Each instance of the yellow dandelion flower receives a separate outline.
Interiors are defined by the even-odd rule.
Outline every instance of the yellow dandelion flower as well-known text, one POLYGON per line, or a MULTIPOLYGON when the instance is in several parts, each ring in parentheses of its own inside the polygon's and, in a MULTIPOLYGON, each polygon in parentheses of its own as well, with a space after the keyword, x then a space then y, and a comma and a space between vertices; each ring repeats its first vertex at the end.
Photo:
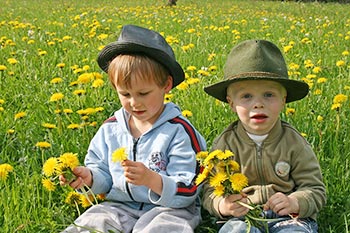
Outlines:
POLYGON ((16 131, 12 129, 8 129, 7 132, 7 134, 14 134, 15 132, 16 131))
POLYGON ((51 144, 47 142, 43 141, 41 142, 37 142, 35 146, 43 149, 46 149, 51 147, 51 144))
POLYGON ((317 121, 320 122, 322 122, 324 118, 320 115, 317 116, 317 121))
POLYGON ((103 77, 104 76, 100 73, 96 72, 93 72, 91 73, 94 78, 97 79, 102 79, 103 77))
POLYGON ((326 83, 327 82, 327 78, 322 77, 317 79, 317 83, 326 83))
POLYGON ((67 114, 69 114, 73 113, 73 110, 71 109, 63 109, 63 112, 67 114))
POLYGON ((70 86, 74 86, 78 85, 78 81, 73 81, 68 85, 70 86))
POLYGON ((229 179, 230 179, 231 185, 233 190, 239 192, 245 187, 248 186, 248 178, 244 175, 241 173, 236 173, 232 175, 231 175, 229 179))
POLYGON ((197 68, 194 66, 189 66, 185 69, 188 71, 195 71, 197 68))
POLYGON ((318 89, 317 88, 314 92, 315 95, 321 95, 322 94, 322 90, 318 89))
POLYGON ((102 87, 104 85, 104 81, 101 79, 97 79, 93 81, 92 86, 94 88, 102 87))
POLYGON ((208 166, 212 161, 212 160, 216 158, 216 154, 212 152, 211 153, 210 152, 204 160, 203 163, 204 166, 208 166))
POLYGON ((195 183, 197 186, 203 182, 207 177, 207 173, 206 175, 203 171, 203 173, 200 173, 197 177, 195 183))
POLYGON ((220 160, 224 160, 226 159, 234 156, 234 153, 233 152, 229 150, 225 150, 224 152, 220 153, 218 153, 216 157, 220 160))
POLYGON ((340 60, 336 62, 336 66, 338 67, 342 67, 345 66, 345 61, 341 60, 340 60))
POLYGON ((73 123, 71 124, 70 124, 66 127, 69 129, 76 129, 80 128, 80 125, 78 124, 73 123))
POLYGON ((64 68, 65 67, 65 63, 59 63, 55 66, 58 68, 64 68))
POLYGON ((186 81, 187 84, 192 85, 200 82, 200 79, 198 78, 188 78, 186 81))
POLYGON ((286 115, 294 115, 296 110, 293 108, 286 108, 286 113, 285 111, 286 115))
POLYGON ((171 102, 172 97, 173 99, 173 94, 165 94, 164 98, 164 102, 166 103, 171 102))
POLYGON ((222 196, 224 195, 225 187, 223 185, 219 185, 215 187, 213 193, 214 195, 220 197, 218 196, 222 196))
POLYGON ((208 61, 212 61, 216 56, 216 54, 212 53, 210 54, 209 54, 207 59, 208 61))
POLYGON ((312 71, 312 72, 316 74, 322 71, 322 68, 318 66, 316 67, 314 67, 312 71))
POLYGON ((50 83, 53 84, 55 84, 63 82, 63 79, 59 77, 58 77, 51 79, 50 83))
POLYGON ((225 172, 226 170, 226 162, 224 161, 220 161, 215 164, 215 168, 217 172, 225 172))
POLYGON ((84 65, 82 69, 85 71, 89 70, 90 68, 90 66, 88 65, 84 65))
POLYGON ((7 59, 7 62, 13 65, 13 64, 17 64, 19 62, 14 58, 11 58, 7 59))
POLYGON ((201 151, 196 154, 196 159, 200 161, 205 159, 208 155, 208 152, 206 151, 201 151))
POLYGON ((128 156, 126 152, 126 148, 124 147, 123 147, 116 149, 112 154, 112 162, 120 162, 126 160, 128 156))
POLYGON ((186 117, 187 118, 192 116, 193 115, 191 111, 187 110, 183 110, 185 111, 182 111, 182 115, 186 117))
POLYGON ((92 195, 80 195, 80 199, 79 202, 83 208, 86 208, 92 205, 92 202, 94 199, 92 195))
POLYGON ((74 191, 70 191, 72 192, 69 192, 65 200, 65 204, 66 202, 67 204, 76 206, 77 205, 80 203, 80 199, 82 194, 79 193, 74 191))
POLYGON ((78 96, 82 95, 86 93, 86 90, 80 89, 76 90, 72 93, 75 95, 79 95, 78 96))
POLYGON ((333 99, 333 103, 336 104, 345 102, 347 100, 347 96, 343 94, 340 94, 336 95, 333 99))
POLYGON ((228 160, 228 165, 231 171, 232 171, 236 172, 240 170, 240 166, 239 163, 235 162, 237 161, 231 160, 229 162, 228 160))
POLYGON ((197 71, 197 75, 198 74, 202 76, 208 76, 211 74, 206 70, 201 70, 197 71))
POLYGON ((42 125, 43 127, 48 129, 52 129, 56 128, 56 125, 48 123, 43 123, 42 125))
POLYGON ((222 172, 219 172, 214 175, 215 176, 210 177, 209 182, 210 186, 215 187, 221 184, 226 180, 228 179, 227 175, 226 174, 222 172))
POLYGON ((94 112, 100 112, 104 111, 104 107, 96 107, 94 110, 94 112))
POLYGON ((5 71, 7 68, 5 65, 0 65, 0 71, 5 71))
POLYGON ((342 52, 343 57, 344 56, 348 56, 350 53, 348 50, 346 50, 342 52))
POLYGON ((15 120, 20 119, 26 116, 27 115, 26 112, 20 112, 14 115, 16 116, 15 117, 14 116, 15 120))
POLYGON ((84 73, 80 75, 77 80, 79 82, 77 83, 84 84, 88 83, 93 80, 94 76, 90 73, 84 73))
POLYGON ((181 90, 186 90, 187 89, 189 85, 185 82, 181 82, 177 87, 176 85, 176 89, 181 90))
POLYGON ((1 180, 5 181, 7 178, 9 173, 12 172, 13 172, 13 168, 10 164, 4 163, 6 164, 0 164, 0 180, 1 180))
POLYGON ((332 104, 331 109, 332 110, 339 110, 341 106, 341 104, 339 103, 334 103, 336 104, 332 104))
POLYGON ((79 164, 79 160, 77 156, 77 153, 65 153, 61 155, 60 156, 58 159, 60 163, 62 163, 64 168, 70 168, 71 170, 78 166, 79 164))
POLYGON ((42 180, 42 184, 45 189, 49 191, 53 191, 57 188, 56 187, 53 181, 49 178, 43 178, 42 180))
POLYGON ((64 94, 60 93, 54 93, 50 98, 50 102, 55 102, 60 100, 64 98, 64 94))
POLYGON ((4 99, 0 99, 0 104, 4 104, 5 102, 5 100, 4 99))
POLYGON ((50 158, 46 160, 43 166, 42 170, 44 175, 50 177, 48 176, 56 175, 59 167, 59 163, 58 159, 54 157, 50 157, 50 158))
POLYGON ((208 71, 212 72, 217 70, 218 69, 217 66, 213 65, 208 67, 208 71))

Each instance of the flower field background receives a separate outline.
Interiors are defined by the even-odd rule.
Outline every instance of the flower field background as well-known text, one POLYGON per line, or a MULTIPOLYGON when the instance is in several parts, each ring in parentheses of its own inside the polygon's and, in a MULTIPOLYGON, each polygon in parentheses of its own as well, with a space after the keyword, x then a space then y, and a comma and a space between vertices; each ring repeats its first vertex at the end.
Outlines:
MULTIPOLYGON (((281 117, 295 126, 312 145, 320 161, 327 189, 328 201, 318 217, 320 232, 349 232, 350 216, 350 119, 350 28, 349 5, 263 1, 201 0, 179 0, 177 7, 166 7, 166 0, 154 0, 113 1, 109 0, 71 1, 28 0, 20 1, 0 0, 1 5, 0 12, 0 232, 58 232, 71 223, 87 207, 70 205, 67 196, 73 190, 56 186, 54 191, 48 192, 42 185, 42 166, 46 159, 68 153, 76 154, 82 164, 90 140, 104 120, 120 107, 117 97, 108 82, 108 77, 97 67, 96 56, 103 46, 117 39, 121 26, 125 24, 136 24, 161 32, 174 49, 177 59, 186 72, 186 80, 166 98, 181 106, 184 114, 206 138, 209 148, 214 138, 232 121, 236 119, 227 106, 204 93, 203 87, 222 78, 223 66, 227 55, 235 44, 246 39, 267 39, 275 43, 284 51, 291 78, 306 81, 310 86, 310 93, 304 100, 288 104, 281 117)), ((203 210, 203 223, 196 232, 216 232, 215 220, 203 210)))

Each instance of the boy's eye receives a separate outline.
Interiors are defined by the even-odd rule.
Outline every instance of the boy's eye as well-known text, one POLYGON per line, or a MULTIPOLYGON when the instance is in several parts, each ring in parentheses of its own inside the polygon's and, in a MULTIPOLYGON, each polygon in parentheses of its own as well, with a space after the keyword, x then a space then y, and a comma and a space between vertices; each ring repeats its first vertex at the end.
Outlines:
POLYGON ((250 94, 244 94, 242 97, 242 98, 247 99, 252 97, 252 95, 250 94))
POLYGON ((125 97, 127 97, 131 94, 127 93, 118 93, 121 95, 125 97))
POLYGON ((140 93, 141 96, 144 96, 150 93, 148 92, 143 92, 145 93, 140 93))
POLYGON ((267 97, 273 97, 273 94, 271 93, 265 93, 264 96, 267 97))

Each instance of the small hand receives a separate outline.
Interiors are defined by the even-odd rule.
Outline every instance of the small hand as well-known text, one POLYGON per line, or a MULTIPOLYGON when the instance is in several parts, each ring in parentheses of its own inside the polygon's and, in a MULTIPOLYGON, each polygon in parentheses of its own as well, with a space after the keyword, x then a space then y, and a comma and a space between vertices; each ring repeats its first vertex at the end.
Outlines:
POLYGON ((125 160, 120 164, 123 166, 124 170, 124 174, 127 182, 132 184, 139 185, 145 185, 150 182, 150 174, 152 171, 146 167, 143 163, 129 160, 125 160))
POLYGON ((249 209, 245 207, 238 203, 238 201, 245 203, 247 203, 247 199, 245 194, 234 194, 224 198, 219 204, 219 209, 220 213, 224 216, 229 216, 240 217, 246 215, 249 211, 249 209))
POLYGON ((91 187, 92 183, 92 177, 90 169, 87 168, 82 166, 81 166, 74 168, 72 171, 75 176, 76 176, 76 179, 72 180, 68 180, 62 175, 61 174, 59 178, 61 186, 62 185, 65 185, 70 184, 68 185, 75 189, 79 189, 86 185, 90 187, 91 187))
POLYGON ((278 192, 271 196, 267 202, 264 206, 264 210, 269 210, 269 209, 281 216, 291 214, 295 214, 299 213, 299 205, 297 199, 291 196, 288 196, 280 192, 278 192))

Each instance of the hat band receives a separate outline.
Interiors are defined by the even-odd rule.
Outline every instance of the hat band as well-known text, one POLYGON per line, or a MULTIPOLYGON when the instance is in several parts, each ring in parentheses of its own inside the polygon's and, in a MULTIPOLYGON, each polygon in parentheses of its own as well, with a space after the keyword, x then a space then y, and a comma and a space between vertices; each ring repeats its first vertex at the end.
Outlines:
POLYGON ((229 80, 237 78, 241 78, 254 77, 258 77, 256 78, 263 77, 281 77, 281 75, 275 73, 265 72, 248 72, 244 73, 241 73, 236 75, 232 75, 227 78, 229 80))

